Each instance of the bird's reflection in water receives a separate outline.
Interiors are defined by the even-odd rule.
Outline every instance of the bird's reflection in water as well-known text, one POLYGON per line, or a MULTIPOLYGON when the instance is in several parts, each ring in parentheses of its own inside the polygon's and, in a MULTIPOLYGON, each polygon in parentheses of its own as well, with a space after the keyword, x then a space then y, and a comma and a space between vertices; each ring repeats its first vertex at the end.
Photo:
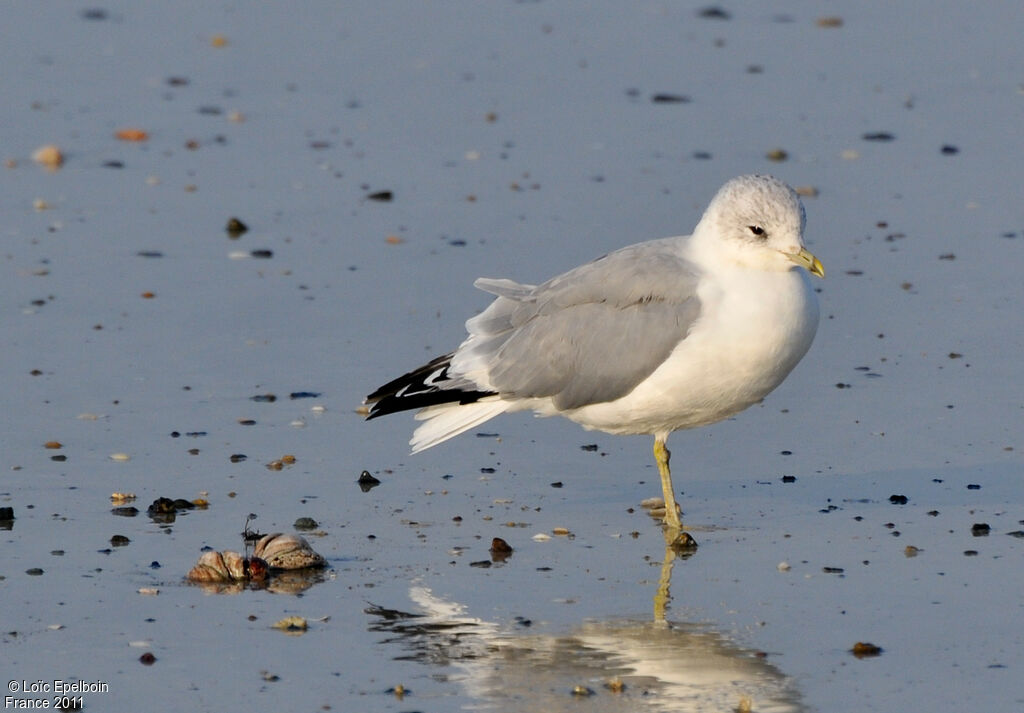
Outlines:
MULTIPOLYGON (((533 634, 521 621, 505 626, 468 616, 461 605, 440 599, 424 586, 413 586, 409 594, 419 611, 414 613, 375 607, 366 610, 374 617, 370 629, 388 634, 384 642, 402 650, 393 657, 447 668, 446 679, 458 683, 465 695, 475 701, 472 710, 512 712, 517 711, 694 711, 778 713, 804 711, 794 683, 756 651, 744 647, 706 626, 661 620, 645 621, 614 620, 586 622, 565 635, 533 634)), ((662 614, 668 598, 667 577, 673 561, 667 552, 663 569, 662 614)))

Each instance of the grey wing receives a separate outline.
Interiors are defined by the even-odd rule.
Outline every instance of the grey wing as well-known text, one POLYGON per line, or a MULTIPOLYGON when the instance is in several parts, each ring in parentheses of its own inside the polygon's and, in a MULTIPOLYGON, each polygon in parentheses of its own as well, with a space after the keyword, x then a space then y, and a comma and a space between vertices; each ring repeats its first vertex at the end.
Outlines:
POLYGON ((565 410, 616 399, 627 394, 664 362, 699 317, 700 305, 696 293, 697 269, 678 254, 678 239, 667 239, 629 246, 572 270, 536 287, 503 280, 477 280, 477 286, 499 296, 489 308, 466 323, 471 335, 453 358, 453 367, 463 374, 486 373, 487 387, 513 398, 551 397, 557 408, 565 410))

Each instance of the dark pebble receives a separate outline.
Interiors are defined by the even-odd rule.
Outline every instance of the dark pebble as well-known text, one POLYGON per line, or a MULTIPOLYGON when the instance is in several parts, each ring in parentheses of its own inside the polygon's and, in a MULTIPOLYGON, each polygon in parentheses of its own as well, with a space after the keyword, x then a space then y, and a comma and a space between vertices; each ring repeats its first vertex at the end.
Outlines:
POLYGON ((974 550, 965 550, 963 554, 968 557, 972 556, 976 556, 978 555, 978 551, 974 550))
POLYGON ((257 249, 250 252, 251 257, 259 259, 269 259, 273 257, 273 252, 268 249, 257 249))
POLYGON ((100 8, 87 8, 80 11, 80 17, 85 20, 100 21, 108 19, 109 16, 107 10, 100 8))
POLYGON ((381 191, 373 192, 366 195, 366 199, 379 202, 391 202, 393 199, 393 192, 389 190, 383 190, 381 191))
POLYGON ((107 160, 102 163, 102 167, 106 168, 117 169, 124 169, 124 162, 119 160, 107 160))
POLYGON ((277 398, 276 395, 267 393, 269 394, 255 395, 251 397, 250 396, 250 400, 257 402, 262 402, 271 403, 276 402, 277 398))
POLYGON ((139 661, 144 665, 149 666, 156 662, 156 656, 150 652, 146 652, 140 656, 139 661))
POLYGON ((249 230, 248 226, 239 219, 235 217, 230 217, 225 228, 230 237, 237 238, 249 230))
POLYGON ((162 258, 164 254, 160 251, 152 250, 143 250, 136 253, 138 257, 153 258, 162 258))
POLYGON ((370 491, 371 489, 380 485, 381 481, 373 476, 368 471, 364 470, 359 477, 357 482, 363 493, 370 491))
POLYGON ((492 562, 489 560, 480 560, 482 561, 471 562, 469 566, 479 568, 489 568, 492 566, 492 562))
POLYGON ((990 526, 986 523, 976 523, 972 525, 971 534, 976 537, 983 536, 988 536, 991 530, 990 526))
POLYGON ((564 484, 560 481, 556 481, 551 483, 550 482, 550 486, 554 488, 562 488, 564 484))
POLYGON ((586 444, 581 446, 580 445, 581 450, 591 452, 595 452, 599 449, 597 444, 586 444))
POLYGON ((889 498, 889 502, 893 504, 903 505, 908 503, 908 497, 904 495, 893 494, 889 498))
POLYGON ((121 507, 116 507, 111 510, 112 514, 116 516, 129 517, 134 517, 138 515, 139 511, 135 506, 123 506, 121 507))
POLYGON ((502 554, 507 555, 512 553, 513 549, 504 539, 497 537, 492 539, 490 550, 491 554, 502 554))
POLYGON ((305 531, 313 530, 319 527, 319 523, 315 519, 308 517, 300 517, 294 522, 293 526, 296 530, 305 531))
POLYGON ((1012 531, 1007 533, 1009 536, 1017 538, 1024 538, 1024 530, 1018 530, 1016 531, 1012 531))
POLYGON ((110 540, 111 545, 115 547, 122 547, 128 545, 131 541, 128 537, 121 535, 113 535, 110 540))
POLYGON ((966 486, 968 490, 980 490, 981 488, 980 484, 969 484, 966 486))
POLYGON ((233 454, 229 457, 230 463, 235 463, 244 462, 248 457, 244 454, 233 454))
POLYGON ((15 519, 13 507, 0 507, 0 521, 10 521, 15 519))
POLYGON ((834 567, 826 567, 821 568, 824 573, 837 574, 841 574, 845 572, 844 568, 834 567))
POLYGON ((703 19, 726 20, 731 19, 731 14, 723 8, 718 6, 708 6, 697 11, 697 16, 703 19))
POLYGON ((496 469, 492 467, 481 467, 480 470, 481 473, 490 474, 496 473, 496 469))
POLYGON ((651 96, 651 102, 658 104, 673 104, 688 103, 692 100, 688 96, 668 93, 657 93, 651 96))
POLYGON ((34 576, 39 576, 43 574, 44 570, 40 568, 31 568, 25 571, 27 575, 34 576))
POLYGON ((289 398, 294 400, 297 399, 316 398, 322 395, 318 392, 306 391, 300 391, 296 392, 292 392, 289 394, 289 398))
POLYGON ((784 475, 780 480, 784 483, 792 483, 796 481, 796 477, 791 475, 784 475))
POLYGON ((959 153, 959 148, 955 146, 946 144, 948 145, 942 145, 941 152, 944 155, 955 155, 959 153))
POLYGON ((887 142, 892 141, 896 138, 894 135, 888 132, 878 131, 880 132, 872 132, 866 133, 862 136, 863 140, 870 141, 887 142))

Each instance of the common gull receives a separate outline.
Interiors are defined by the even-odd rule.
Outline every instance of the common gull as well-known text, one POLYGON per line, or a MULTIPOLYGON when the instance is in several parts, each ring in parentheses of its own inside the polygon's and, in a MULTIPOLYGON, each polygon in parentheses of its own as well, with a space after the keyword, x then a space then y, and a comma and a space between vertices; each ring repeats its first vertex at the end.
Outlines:
POLYGON ((667 531, 679 534, 682 528, 671 478, 666 440, 670 432, 711 424, 733 415, 760 401, 784 380, 812 345, 820 314, 807 272, 824 278, 824 266, 804 245, 805 210, 795 190, 772 176, 748 175, 729 180, 714 197, 691 235, 642 242, 616 250, 536 286, 505 279, 479 278, 473 285, 497 297, 483 312, 465 322, 468 336, 457 349, 385 384, 366 397, 369 419, 407 409, 420 409, 415 418, 422 421, 410 440, 413 453, 430 448, 505 412, 531 410, 540 416, 561 415, 585 427, 613 434, 653 434, 654 453, 662 483, 667 531))

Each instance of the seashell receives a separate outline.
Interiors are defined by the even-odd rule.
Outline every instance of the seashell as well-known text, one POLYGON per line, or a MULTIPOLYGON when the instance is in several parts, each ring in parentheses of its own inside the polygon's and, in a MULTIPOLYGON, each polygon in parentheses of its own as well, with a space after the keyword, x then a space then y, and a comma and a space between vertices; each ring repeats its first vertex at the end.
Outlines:
POLYGON ((306 540, 300 536, 291 534, 274 533, 262 537, 257 543, 254 550, 254 555, 264 560, 272 568, 290 570, 311 567, 322 567, 326 565, 325 559, 313 550, 306 540))
POLYGON ((187 580, 195 582, 231 582, 232 578, 220 552, 210 551, 202 553, 196 565, 187 573, 187 580))
POLYGON ((209 551, 202 554, 197 563, 188 573, 187 579, 194 582, 217 583, 226 583, 256 580, 260 581, 266 578, 268 569, 266 562, 256 557, 247 559, 237 552, 231 551, 218 552, 214 551, 209 551))

